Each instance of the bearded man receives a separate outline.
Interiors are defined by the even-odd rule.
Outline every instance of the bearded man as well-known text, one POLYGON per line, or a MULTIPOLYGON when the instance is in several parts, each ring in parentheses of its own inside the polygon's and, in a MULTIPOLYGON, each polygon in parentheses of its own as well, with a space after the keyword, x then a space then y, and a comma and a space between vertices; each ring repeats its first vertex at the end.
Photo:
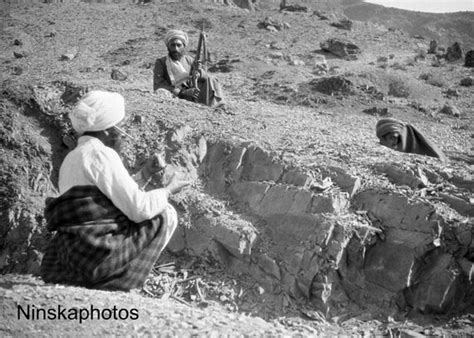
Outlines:
POLYGON ((213 77, 200 67, 195 69, 194 59, 190 56, 186 54, 186 48, 189 42, 187 34, 180 30, 170 30, 165 37, 165 43, 168 50, 168 55, 157 59, 155 63, 154 74, 153 88, 155 92, 159 90, 166 90, 178 97, 186 100, 203 103, 212 106, 224 104, 224 100, 222 90, 217 78, 213 77), (198 88, 193 87, 192 80, 192 74, 195 74, 196 69, 198 76, 198 88), (208 90, 204 90, 207 86, 208 90))
POLYGON ((141 189, 151 175, 155 175, 153 165, 147 165, 134 177, 130 176, 119 157, 120 146, 123 135, 127 135, 119 125, 124 120, 125 114, 124 98, 120 94, 101 91, 90 91, 82 98, 69 116, 73 127, 79 136, 77 146, 65 158, 59 170, 59 197, 47 201, 45 212, 48 230, 55 233, 48 246, 42 261, 41 272, 42 277, 46 282, 72 284, 93 288, 123 290, 128 290, 142 285, 160 254, 169 241, 177 225, 177 215, 175 210, 168 202, 169 195, 179 191, 189 183, 174 176, 166 187, 147 191, 141 189))

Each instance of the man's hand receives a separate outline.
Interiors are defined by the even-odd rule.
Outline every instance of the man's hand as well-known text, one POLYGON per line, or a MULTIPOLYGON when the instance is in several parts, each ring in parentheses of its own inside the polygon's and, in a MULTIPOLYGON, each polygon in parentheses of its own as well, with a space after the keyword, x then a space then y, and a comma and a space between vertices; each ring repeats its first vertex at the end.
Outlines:
POLYGON ((180 91, 179 96, 181 98, 192 101, 197 100, 199 97, 199 89, 197 88, 187 88, 180 91))
POLYGON ((165 168, 166 164, 165 160, 163 159, 162 155, 158 154, 155 154, 150 157, 142 168, 141 170, 142 174, 142 178, 146 181, 152 176, 155 175, 165 168))
POLYGON ((202 61, 198 61, 194 76, 199 80, 199 79, 206 80, 208 77, 207 72, 203 69, 202 65, 202 61))
POLYGON ((184 180, 180 179, 178 175, 175 173, 171 178, 169 182, 165 187, 169 190, 171 194, 174 194, 180 191, 185 187, 191 184, 193 182, 189 180, 184 180))

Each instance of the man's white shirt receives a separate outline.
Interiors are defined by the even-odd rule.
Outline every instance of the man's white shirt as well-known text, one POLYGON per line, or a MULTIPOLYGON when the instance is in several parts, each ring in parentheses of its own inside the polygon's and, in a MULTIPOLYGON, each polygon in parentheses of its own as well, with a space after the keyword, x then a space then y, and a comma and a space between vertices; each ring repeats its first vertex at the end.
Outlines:
POLYGON ((163 212, 168 204, 168 200, 169 190, 164 188, 156 189, 146 192, 140 189, 137 183, 128 172, 116 151, 111 148, 104 145, 99 139, 89 136, 81 136, 78 140, 78 146, 66 156, 60 168, 59 177, 59 191, 61 195, 74 186, 85 185, 92 185, 97 186, 102 193, 110 199, 115 206, 119 209, 131 220, 137 223, 150 219, 163 212))

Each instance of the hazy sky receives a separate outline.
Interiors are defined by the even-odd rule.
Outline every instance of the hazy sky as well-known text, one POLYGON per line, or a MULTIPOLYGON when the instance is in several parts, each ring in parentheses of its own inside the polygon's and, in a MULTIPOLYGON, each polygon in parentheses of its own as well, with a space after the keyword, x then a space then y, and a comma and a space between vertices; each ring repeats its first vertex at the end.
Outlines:
POLYGON ((469 11, 474 11, 474 0, 366 0, 366 2, 382 5, 386 7, 393 7, 401 9, 405 9, 415 11, 429 12, 440 13, 446 12, 469 11))

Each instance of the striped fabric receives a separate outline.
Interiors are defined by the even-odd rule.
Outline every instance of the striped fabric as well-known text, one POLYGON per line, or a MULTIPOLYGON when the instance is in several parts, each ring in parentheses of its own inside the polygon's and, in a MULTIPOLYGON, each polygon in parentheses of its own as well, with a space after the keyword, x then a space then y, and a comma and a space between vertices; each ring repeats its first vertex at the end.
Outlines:
POLYGON ((48 230, 56 232, 45 253, 41 268, 41 275, 46 282, 71 284, 93 288, 123 290, 127 290, 141 286, 148 275, 154 263, 168 242, 174 230, 176 223, 170 228, 161 215, 138 224, 131 221, 95 186, 76 186, 57 198, 48 200, 45 211, 45 216, 48 223, 48 230))

